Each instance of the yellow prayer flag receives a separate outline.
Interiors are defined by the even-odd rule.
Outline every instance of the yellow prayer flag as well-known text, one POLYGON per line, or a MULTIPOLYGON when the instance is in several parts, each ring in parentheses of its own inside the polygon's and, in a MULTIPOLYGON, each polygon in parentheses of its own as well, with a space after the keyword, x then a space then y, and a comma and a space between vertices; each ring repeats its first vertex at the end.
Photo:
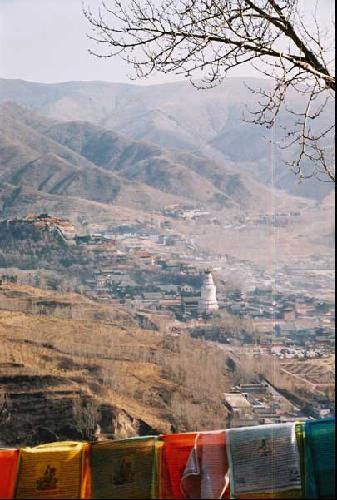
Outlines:
POLYGON ((69 442, 56 443, 38 446, 34 448, 21 449, 19 472, 16 494, 16 499, 79 499, 85 494, 86 486, 82 480, 85 474, 85 452, 88 445, 83 443, 69 442))

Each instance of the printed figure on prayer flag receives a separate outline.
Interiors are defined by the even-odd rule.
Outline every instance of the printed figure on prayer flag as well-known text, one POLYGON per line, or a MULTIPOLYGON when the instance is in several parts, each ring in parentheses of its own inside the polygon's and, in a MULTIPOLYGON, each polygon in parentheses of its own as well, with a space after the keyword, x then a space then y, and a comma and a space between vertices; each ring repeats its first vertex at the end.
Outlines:
POLYGON ((261 444, 259 448, 259 453, 261 457, 263 457, 272 456, 272 452, 271 443, 265 439, 262 439, 261 444))
POLYGON ((123 457, 121 461, 119 471, 114 474, 113 479, 113 484, 117 485, 121 485, 133 482, 135 479, 135 475, 134 466, 133 462, 132 457, 123 457))
POLYGON ((37 480, 37 489, 40 490, 52 490, 57 488, 57 486, 58 480, 56 475, 57 471, 57 469, 48 465, 43 476, 37 480))
POLYGON ((298 484, 298 483, 301 479, 301 474, 299 469, 298 468, 294 468, 289 470, 289 480, 291 483, 298 484))

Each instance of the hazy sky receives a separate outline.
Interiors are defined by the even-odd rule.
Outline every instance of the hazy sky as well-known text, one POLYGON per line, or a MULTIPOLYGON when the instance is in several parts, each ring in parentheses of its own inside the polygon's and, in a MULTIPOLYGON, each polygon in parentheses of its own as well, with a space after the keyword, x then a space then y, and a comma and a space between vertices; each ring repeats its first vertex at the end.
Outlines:
MULTIPOLYGON (((86 50, 90 44, 86 37, 89 27, 82 14, 82 0, 0 0, 0 77, 24 79, 32 81, 49 82, 56 82, 72 80, 99 80, 129 82, 127 75, 129 69, 118 59, 102 60, 89 55, 86 50)), ((333 4, 333 0, 319 0, 321 13, 326 17, 333 4)), ((159 75, 147 83, 162 82, 174 79, 174 75, 168 76, 159 75)), ((102 0, 85 0, 94 9, 102 0)), ((240 77, 249 73, 249 68, 241 70, 240 77)), ((306 5, 312 4, 313 0, 304 0, 306 5)))

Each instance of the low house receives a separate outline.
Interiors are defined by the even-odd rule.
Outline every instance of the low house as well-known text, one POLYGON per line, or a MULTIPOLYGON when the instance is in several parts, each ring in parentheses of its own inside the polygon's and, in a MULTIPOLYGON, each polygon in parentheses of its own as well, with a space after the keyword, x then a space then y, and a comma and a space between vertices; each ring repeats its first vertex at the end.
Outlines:
POLYGON ((224 404, 232 414, 238 414, 242 415, 247 413, 251 413, 251 405, 247 398, 241 393, 224 393, 224 404))
POLYGON ((199 298, 200 297, 181 297, 181 304, 182 314, 187 315, 185 314, 197 315, 198 310, 199 298))
POLYGON ((144 302, 158 302, 162 300, 163 298, 163 294, 160 292, 145 292, 142 294, 142 298, 144 302))

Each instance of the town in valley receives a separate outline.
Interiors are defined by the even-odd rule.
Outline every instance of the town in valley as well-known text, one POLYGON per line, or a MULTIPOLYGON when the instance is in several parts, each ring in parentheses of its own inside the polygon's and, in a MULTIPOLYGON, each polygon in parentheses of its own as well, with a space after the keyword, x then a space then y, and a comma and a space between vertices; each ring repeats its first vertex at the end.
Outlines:
MULTIPOLYGON (((233 365, 250 365, 251 374, 247 368, 246 378, 223 393, 223 404, 228 412, 227 425, 236 426, 293 421, 308 417, 321 418, 334 414, 335 407, 332 392, 334 372, 335 332, 335 308, 333 298, 334 262, 329 255, 312 255, 305 260, 277 263, 275 270, 260 263, 200 248, 196 240, 177 231, 174 223, 176 218, 184 218, 195 224, 201 222, 226 229, 228 225, 200 207, 168 207, 158 217, 152 216, 148 221, 117 225, 95 232, 90 232, 84 219, 76 227, 71 221, 51 214, 31 214, 21 218, 1 220, 0 231, 8 252, 13 242, 31 238, 36 244, 43 242, 51 251, 42 270, 15 270, 10 267, 0 270, 1 309, 16 309, 16 302, 5 298, 9 289, 22 285, 76 292, 98 303, 121 308, 130 313, 142 329, 174 337, 186 334, 217 346, 225 352, 233 365), (58 274, 52 271, 53 252, 59 252, 60 247, 64 249, 63 270, 58 274)), ((248 225, 255 227, 268 224, 268 217, 262 215, 253 219, 236 218, 230 223, 232 232, 248 225)), ((34 298, 31 303, 32 312, 48 316, 48 302, 34 304, 34 298)), ((281 213, 278 218, 281 224, 287 224, 294 218, 301 217, 300 213, 281 213)), ((72 318, 71 306, 67 308, 66 317, 72 318)))

